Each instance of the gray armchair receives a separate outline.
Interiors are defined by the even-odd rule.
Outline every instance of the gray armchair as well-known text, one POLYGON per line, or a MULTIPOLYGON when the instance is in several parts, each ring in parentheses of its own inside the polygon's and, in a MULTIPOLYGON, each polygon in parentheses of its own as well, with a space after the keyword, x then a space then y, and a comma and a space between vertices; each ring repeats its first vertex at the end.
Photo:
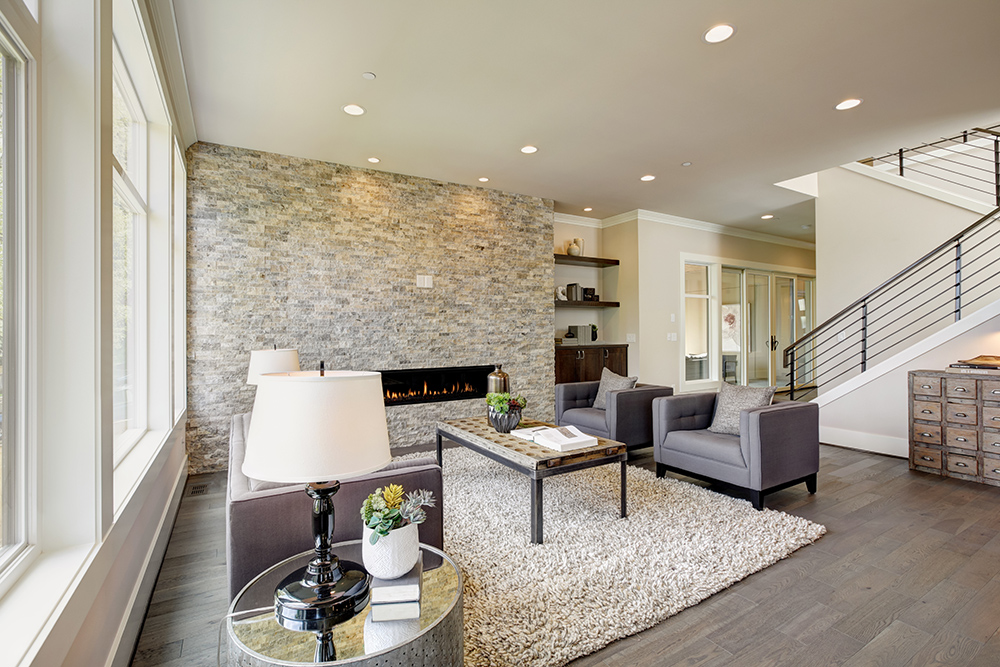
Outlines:
MULTIPOLYGON (((226 509, 227 569, 230 600, 252 579, 269 567, 289 557, 313 548, 312 499, 305 493, 303 484, 283 485, 252 480, 246 477, 241 470, 250 420, 250 413, 235 415, 232 420, 226 509)), ((334 497, 335 523, 334 542, 361 539, 363 531, 360 509, 364 499, 377 488, 390 483, 402 484, 406 491, 426 489, 434 493, 435 507, 427 512, 427 520, 418 526, 420 542, 443 549, 443 506, 441 469, 432 457, 391 462, 386 468, 364 476, 343 481, 339 491, 334 497)))
POLYGON ((606 395, 606 409, 593 408, 593 404, 597 395, 600 381, 565 383, 555 385, 555 402, 556 422, 557 426, 572 425, 589 434, 622 442, 632 449, 650 446, 653 442, 652 402, 655 398, 673 395, 673 387, 639 384, 633 389, 609 391, 606 395))
POLYGON ((654 456, 657 476, 662 478, 667 470, 708 481, 717 481, 749 491, 750 500, 756 509, 763 510, 763 498, 766 494, 805 482, 809 493, 815 493, 819 465, 818 404, 789 401, 743 411, 740 415, 740 436, 719 434, 707 430, 712 423, 717 393, 698 393, 659 398, 653 401, 654 456))

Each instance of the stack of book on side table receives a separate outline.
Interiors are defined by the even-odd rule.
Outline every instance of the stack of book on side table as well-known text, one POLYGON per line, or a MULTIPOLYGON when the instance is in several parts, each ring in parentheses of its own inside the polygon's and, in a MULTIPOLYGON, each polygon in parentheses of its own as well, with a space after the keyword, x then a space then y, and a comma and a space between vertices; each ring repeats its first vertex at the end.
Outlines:
POLYGON ((370 611, 372 621, 392 621, 410 619, 418 619, 420 615, 420 604, 422 588, 422 569, 423 553, 421 552, 416 563, 409 573, 397 579, 389 580, 373 578, 370 589, 370 611))
POLYGON ((956 373, 964 373, 983 374, 1000 375, 1000 356, 992 355, 981 355, 972 359, 966 360, 962 360, 949 366, 945 371, 956 373))

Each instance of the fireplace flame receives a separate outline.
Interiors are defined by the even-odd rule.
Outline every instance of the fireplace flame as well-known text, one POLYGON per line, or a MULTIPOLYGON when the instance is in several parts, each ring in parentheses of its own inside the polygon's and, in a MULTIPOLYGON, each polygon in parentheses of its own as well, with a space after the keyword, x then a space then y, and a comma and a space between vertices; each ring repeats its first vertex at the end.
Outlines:
POLYGON ((394 402, 419 398, 433 398, 447 396, 466 394, 473 394, 477 393, 477 388, 466 382, 462 383, 454 382, 451 386, 439 389, 433 389, 429 388, 425 380, 421 389, 415 388, 411 388, 405 391, 396 391, 388 389, 384 389, 384 398, 386 402, 394 402))

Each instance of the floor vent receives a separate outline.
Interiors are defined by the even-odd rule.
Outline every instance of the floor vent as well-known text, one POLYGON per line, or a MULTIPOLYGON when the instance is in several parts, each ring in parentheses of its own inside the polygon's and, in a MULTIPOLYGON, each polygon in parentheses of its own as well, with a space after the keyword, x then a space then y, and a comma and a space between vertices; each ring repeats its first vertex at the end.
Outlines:
POLYGON ((189 491, 188 496, 198 496, 207 494, 208 490, 208 484, 198 484, 192 486, 189 491))

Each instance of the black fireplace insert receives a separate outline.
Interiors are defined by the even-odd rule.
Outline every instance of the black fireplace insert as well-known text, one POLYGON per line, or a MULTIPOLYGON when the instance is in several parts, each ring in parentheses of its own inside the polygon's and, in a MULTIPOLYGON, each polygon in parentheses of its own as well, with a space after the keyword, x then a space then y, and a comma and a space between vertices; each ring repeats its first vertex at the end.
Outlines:
POLYGON ((395 405, 485 398, 487 391, 487 377, 494 369, 494 365, 394 370, 381 370, 385 405, 395 405))

